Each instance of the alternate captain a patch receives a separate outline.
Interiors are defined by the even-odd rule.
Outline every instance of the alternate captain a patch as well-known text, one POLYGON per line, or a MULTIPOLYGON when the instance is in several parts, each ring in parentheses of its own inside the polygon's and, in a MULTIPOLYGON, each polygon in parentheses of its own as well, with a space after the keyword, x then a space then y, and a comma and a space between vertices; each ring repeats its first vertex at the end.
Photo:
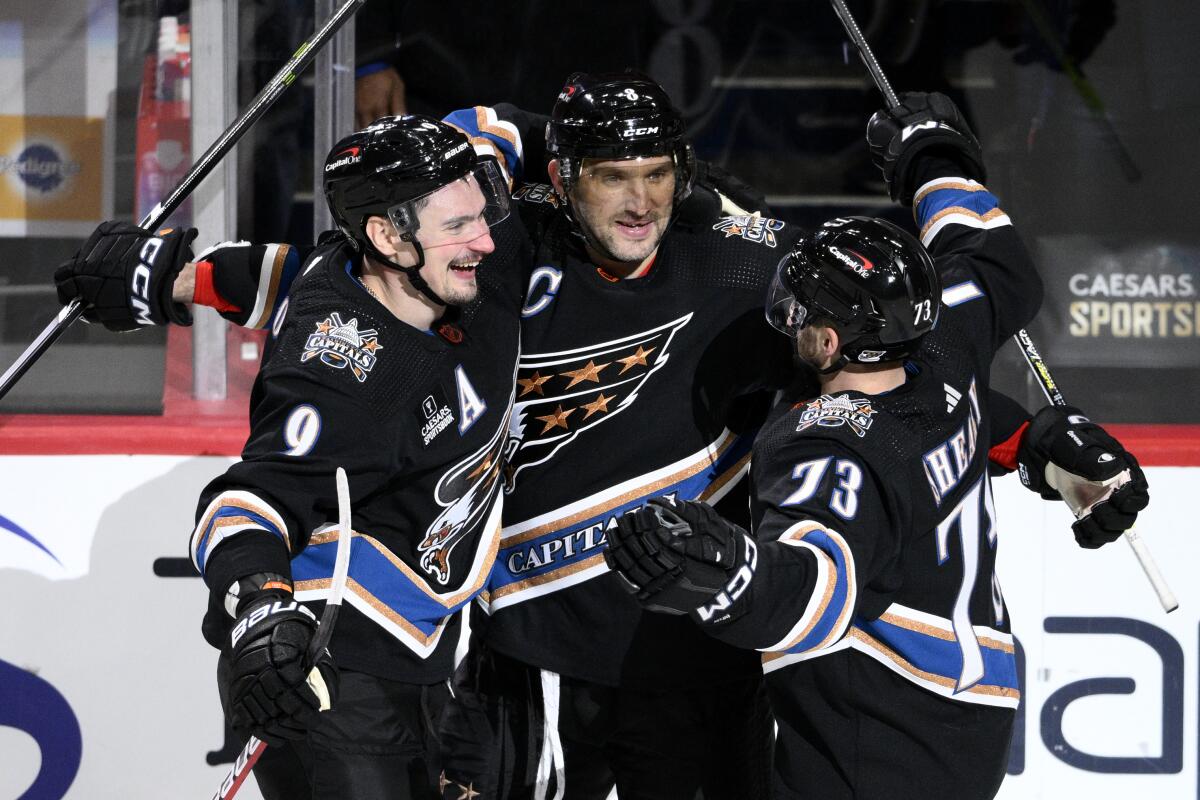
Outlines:
POLYGON ((334 312, 328 318, 316 324, 316 331, 309 335, 300 362, 306 362, 318 357, 322 363, 337 369, 349 368, 359 383, 364 382, 376 363, 378 351, 383 349, 378 340, 377 331, 373 329, 359 330, 357 318, 353 318, 348 322, 344 322, 338 313, 334 312))
POLYGON ((714 225, 713 229, 724 233, 726 238, 737 236, 752 242, 763 244, 774 249, 777 245, 776 233, 784 228, 785 223, 779 220, 747 215, 724 217, 714 225))
POLYGON ((869 400, 862 398, 854 398, 844 395, 833 396, 824 395, 802 404, 803 410, 796 428, 797 433, 814 425, 825 427, 835 427, 846 425, 860 438, 865 436, 872 423, 876 412, 869 400))

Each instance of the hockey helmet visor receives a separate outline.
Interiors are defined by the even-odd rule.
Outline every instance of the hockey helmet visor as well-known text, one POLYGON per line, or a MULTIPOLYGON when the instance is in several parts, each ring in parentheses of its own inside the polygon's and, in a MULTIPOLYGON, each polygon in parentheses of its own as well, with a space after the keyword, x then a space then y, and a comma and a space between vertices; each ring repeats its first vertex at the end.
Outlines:
POLYGON ((507 218, 510 212, 509 196, 507 183, 496 162, 490 158, 484 158, 459 178, 423 195, 387 207, 386 215, 401 236, 407 240, 417 238, 424 249, 464 244, 482 236, 492 227, 507 218))

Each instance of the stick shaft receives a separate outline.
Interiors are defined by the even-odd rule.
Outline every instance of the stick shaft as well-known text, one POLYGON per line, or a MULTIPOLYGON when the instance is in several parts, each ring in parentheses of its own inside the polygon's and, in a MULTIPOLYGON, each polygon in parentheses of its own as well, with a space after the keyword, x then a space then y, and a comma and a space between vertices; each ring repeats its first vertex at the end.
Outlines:
POLYGON ((844 0, 831 0, 835 12, 842 23, 844 29, 857 50, 872 79, 883 96, 889 108, 895 108, 900 105, 898 98, 891 85, 882 70, 859 26, 847 7, 844 0))
POLYGON ((235 760, 229 772, 212 800, 232 800, 267 747, 266 743, 252 735, 235 760))
MULTIPOLYGON (((1163 609, 1168 613, 1178 608, 1178 601, 1145 543, 1138 534, 1136 530, 1132 528, 1124 532, 1123 537, 1129 545, 1141 568, 1151 585, 1163 609)), ((1066 401, 1049 371, 1030 335, 1025 329, 1021 329, 1013 336, 1031 371, 1050 404, 1061 407, 1066 405, 1066 401)))
MULTIPOLYGON (((331 584, 330 596, 318 627, 309 648, 309 664, 328 645, 343 597, 348 575, 352 539, 351 513, 347 475, 343 468, 338 467, 336 473, 336 484, 339 514, 339 535, 331 584)), ((266 743, 252 735, 237 758, 212 800, 232 800, 267 747, 266 743)))
MULTIPOLYGON (((167 197, 155 206, 140 223, 141 227, 154 230, 161 226, 216 165, 233 147, 311 62, 318 52, 357 11, 366 0, 347 0, 314 35, 297 49, 291 58, 266 85, 242 113, 195 162, 167 197)), ((75 299, 52 320, 0 378, 0 400, 4 397, 28 370, 85 310, 81 301, 75 299)))

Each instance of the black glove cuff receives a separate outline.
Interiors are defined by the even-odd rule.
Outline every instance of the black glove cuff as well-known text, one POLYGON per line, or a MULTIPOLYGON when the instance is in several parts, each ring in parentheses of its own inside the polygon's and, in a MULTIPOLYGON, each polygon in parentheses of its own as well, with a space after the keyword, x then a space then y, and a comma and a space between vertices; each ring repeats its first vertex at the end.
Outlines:
POLYGON ((288 552, 283 543, 273 535, 264 532, 246 531, 221 542, 211 553, 205 564, 203 577, 216 604, 223 608, 226 596, 232 584, 242 578, 260 573, 277 575, 290 584, 291 580, 290 560, 288 552))
POLYGON ((986 172, 981 162, 967 157, 965 153, 953 148, 932 146, 921 150, 913 160, 911 170, 913 177, 911 191, 915 193, 917 189, 933 180, 949 177, 961 177, 982 182, 986 179, 986 172))

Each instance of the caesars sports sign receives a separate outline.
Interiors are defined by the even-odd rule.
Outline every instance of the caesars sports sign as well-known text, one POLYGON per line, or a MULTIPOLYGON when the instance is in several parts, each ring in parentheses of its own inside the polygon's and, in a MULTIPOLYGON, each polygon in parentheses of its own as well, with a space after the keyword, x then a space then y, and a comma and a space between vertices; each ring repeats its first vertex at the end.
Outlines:
POLYGON ((1194 367, 1200 365, 1200 248, 1159 242, 1108 247, 1091 237, 1066 236, 1041 238, 1036 245, 1048 295, 1043 312, 1058 334, 1050 339, 1058 345, 1053 357, 1056 363, 1075 366, 1194 367))

